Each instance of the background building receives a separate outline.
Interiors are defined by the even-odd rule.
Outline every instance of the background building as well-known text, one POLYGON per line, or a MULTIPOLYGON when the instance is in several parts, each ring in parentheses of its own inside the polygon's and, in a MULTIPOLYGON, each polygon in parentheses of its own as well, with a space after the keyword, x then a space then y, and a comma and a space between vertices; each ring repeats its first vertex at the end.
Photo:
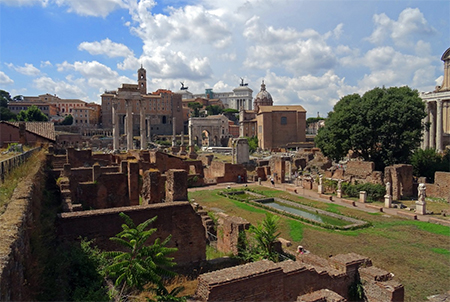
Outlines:
POLYGON ((424 131, 422 146, 423 149, 429 148, 433 148, 440 152, 444 150, 445 146, 450 146, 450 47, 444 53, 441 58, 444 63, 444 77, 442 85, 436 87, 435 91, 426 93, 421 93, 420 96, 426 103, 426 109, 427 115, 424 122, 430 125, 430 127, 424 131))
POLYGON ((138 84, 122 84, 122 87, 115 91, 107 91, 101 96, 102 102, 102 124, 104 129, 112 129, 113 126, 112 113, 113 104, 117 104, 117 110, 119 127, 120 133, 125 133, 127 105, 131 106, 133 131, 133 135, 139 135, 140 131, 140 114, 143 109, 145 118, 145 131, 148 137, 155 135, 167 135, 172 134, 173 130, 172 124, 175 123, 175 131, 180 134, 183 130, 183 121, 182 96, 169 90, 160 89, 152 93, 147 93, 147 86, 146 71, 142 66, 138 71, 138 84))

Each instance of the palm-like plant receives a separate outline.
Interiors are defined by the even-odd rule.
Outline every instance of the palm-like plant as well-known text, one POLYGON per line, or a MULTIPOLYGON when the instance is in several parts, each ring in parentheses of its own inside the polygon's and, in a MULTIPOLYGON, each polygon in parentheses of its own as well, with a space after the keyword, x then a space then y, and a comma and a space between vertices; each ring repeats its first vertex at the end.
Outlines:
POLYGON ((148 283, 152 283, 159 287, 163 285, 163 277, 174 277, 176 274, 166 269, 175 265, 172 258, 166 256, 178 250, 175 248, 169 248, 164 246, 170 241, 171 235, 162 241, 158 237, 152 245, 147 245, 148 238, 158 229, 154 228, 146 230, 150 224, 154 222, 157 218, 156 216, 136 226, 130 217, 123 213, 119 215, 125 220, 125 224, 122 225, 123 231, 110 239, 124 247, 126 251, 118 251, 106 252, 105 255, 111 259, 111 263, 105 267, 105 271, 107 275, 115 280, 115 288, 121 288, 116 299, 120 301, 125 293, 135 290, 142 290, 144 285, 148 283))
POLYGON ((267 213, 265 219, 255 227, 256 226, 250 226, 250 232, 254 234, 254 238, 256 241, 259 254, 264 258, 276 262, 278 261, 278 256, 274 248, 275 242, 278 236, 282 233, 278 232, 278 228, 279 218, 273 214, 267 213))

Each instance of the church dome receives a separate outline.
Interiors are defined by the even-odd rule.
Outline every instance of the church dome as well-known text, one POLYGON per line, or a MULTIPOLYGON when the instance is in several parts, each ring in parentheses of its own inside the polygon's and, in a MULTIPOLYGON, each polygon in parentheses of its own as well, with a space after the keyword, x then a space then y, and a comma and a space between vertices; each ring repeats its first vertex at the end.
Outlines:
POLYGON ((259 106, 273 106, 273 100, 271 94, 266 90, 266 86, 264 82, 265 81, 262 81, 261 88, 260 92, 256 95, 254 102, 254 109, 257 110, 258 110, 259 106))

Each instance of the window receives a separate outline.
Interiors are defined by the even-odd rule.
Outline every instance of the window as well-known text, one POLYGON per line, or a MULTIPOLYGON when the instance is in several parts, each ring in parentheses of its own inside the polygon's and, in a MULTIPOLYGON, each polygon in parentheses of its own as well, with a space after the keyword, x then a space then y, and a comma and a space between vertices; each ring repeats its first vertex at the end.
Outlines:
POLYGON ((281 117, 281 125, 286 125, 287 123, 287 117, 281 117))

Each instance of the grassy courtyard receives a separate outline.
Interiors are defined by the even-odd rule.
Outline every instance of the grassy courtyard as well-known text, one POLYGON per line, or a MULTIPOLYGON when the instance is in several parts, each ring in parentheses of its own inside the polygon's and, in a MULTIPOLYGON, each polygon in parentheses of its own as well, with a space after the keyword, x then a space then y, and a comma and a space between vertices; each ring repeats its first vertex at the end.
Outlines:
MULTIPOLYGON (((256 186, 252 188, 262 192, 267 196, 280 197, 328 211, 367 221, 373 225, 369 228, 347 231, 328 230, 285 217, 281 217, 280 224, 281 237, 291 240, 293 244, 291 248, 292 252, 299 243, 313 253, 323 257, 345 253, 354 252, 371 258, 374 265, 393 273, 396 279, 405 286, 405 295, 406 301, 424 301, 427 296, 443 293, 449 290, 450 278, 450 228, 438 225, 404 219, 379 213, 369 213, 333 204, 329 204, 304 198, 268 188, 256 186)), ((189 192, 189 198, 194 200, 210 211, 222 211, 232 216, 240 216, 255 224, 264 218, 266 210, 218 195, 219 190, 207 190, 203 191, 189 192)))

